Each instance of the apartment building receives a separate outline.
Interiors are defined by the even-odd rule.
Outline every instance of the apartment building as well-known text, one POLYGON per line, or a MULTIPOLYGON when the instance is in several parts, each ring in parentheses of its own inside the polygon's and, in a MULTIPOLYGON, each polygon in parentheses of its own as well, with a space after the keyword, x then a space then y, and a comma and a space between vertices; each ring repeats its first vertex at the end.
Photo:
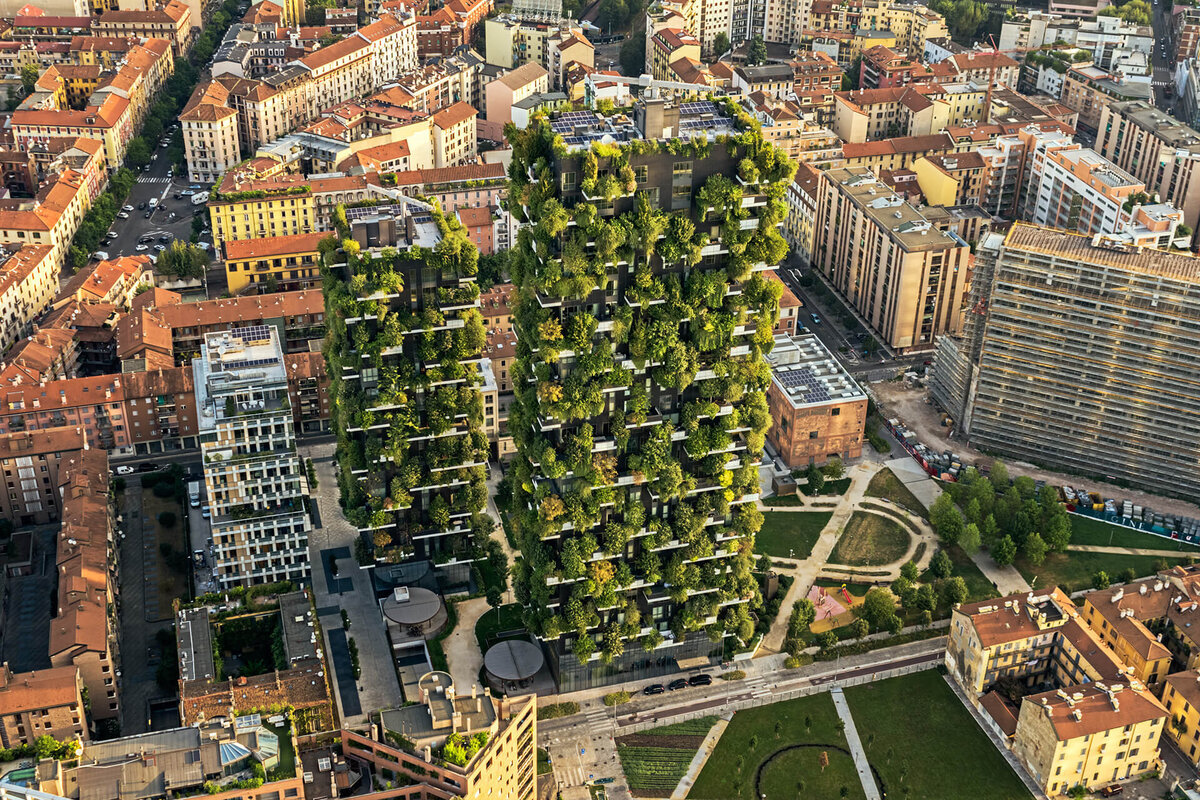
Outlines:
POLYGON ((1138 203, 1134 197, 1144 195, 1144 185, 1094 151, 1072 145, 1050 149, 1035 148, 1027 165, 1028 173, 1019 207, 1021 218, 1036 225, 1081 233, 1124 234, 1133 245, 1166 248, 1177 240, 1177 227, 1182 221, 1182 213, 1168 204, 1138 203))
POLYGON ((485 691, 457 691, 448 673, 436 671, 421 675, 416 688, 420 696, 415 704, 404 708, 383 710, 377 739, 344 727, 341 732, 342 749, 348 759, 368 765, 374 770, 391 769, 427 795, 448 798, 492 797, 522 799, 536 796, 536 696, 530 695, 494 699, 485 691), (486 744, 463 766, 441 760, 432 765, 423 753, 441 748, 450 735, 470 737, 486 732, 486 744))
POLYGON ((59 495, 63 465, 72 462, 88 442, 82 427, 50 427, 19 432, 0 434, 0 462, 5 474, 6 492, 0 492, 0 517, 18 526, 39 525, 60 521, 62 513, 62 500, 59 495))
POLYGON ((39 736, 50 735, 61 742, 88 738, 88 725, 84 715, 83 688, 78 669, 72 666, 14 674, 5 662, 0 665, 0 747, 10 749, 32 744, 39 736))
POLYGON ((485 86, 486 100, 486 117, 489 122, 504 124, 512 121, 512 108, 516 103, 533 95, 549 92, 549 74, 545 68, 537 63, 528 62, 492 81, 485 86))
POLYGON ((1064 105, 1078 113, 1078 126, 1090 131, 1098 131, 1102 109, 1110 102, 1150 101, 1151 92, 1149 83, 1126 80, 1120 75, 1092 65, 1070 66, 1063 79, 1063 86, 1060 100, 1064 105))
POLYGON ((912 83, 932 81, 933 77, 929 69, 920 61, 899 53, 883 45, 879 45, 865 51, 860 65, 859 86, 864 89, 878 89, 902 87, 912 83))
POLYGON ((930 135, 902 137, 859 143, 846 143, 842 145, 842 167, 858 169, 869 169, 873 171, 910 169, 919 158, 952 153, 959 149, 953 137, 947 131, 930 135))
POLYGON ((975 329, 972 340, 937 352, 934 384, 946 375, 946 385, 964 387, 968 394, 949 391, 938 398, 976 445, 997 452, 1087 474, 1102 474, 1159 492, 1184 495, 1200 489, 1194 464, 1200 395, 1195 385, 1179 378, 1200 355, 1189 321, 1200 309, 1200 262, 1189 256, 1155 250, 1137 250, 1118 236, 1068 234, 1017 222, 1003 239, 991 237, 981 243, 976 260, 988 262, 991 279, 980 282, 971 306, 986 309, 986 322, 975 329), (1028 286, 1046 287, 1042 293, 1030 294, 1028 286))
POLYGON ((934 155, 922 157, 913 162, 912 169, 926 203, 930 205, 952 206, 973 204, 980 205, 987 176, 987 164, 976 151, 949 155, 934 155))
POLYGON ((1181 5, 1172 9, 1172 23, 1167 29, 1172 63, 1184 63, 1200 57, 1200 9, 1191 6, 1181 5))
POLYGON ((50 178, 33 199, 10 199, 0 203, 0 243, 45 246, 50 250, 46 257, 59 270, 63 264, 69 247, 83 217, 92 205, 85 176, 69 168, 50 178))
POLYGON ((1200 762, 1200 673, 1195 670, 1188 670, 1169 675, 1165 678, 1161 700, 1166 710, 1169 720, 1165 727, 1164 733, 1172 739, 1180 750, 1194 765, 1200 762))
POLYGON ((792 91, 796 102, 804 112, 814 115, 814 120, 818 125, 827 126, 832 124, 835 111, 833 94, 841 89, 842 70, 833 59, 823 52, 801 52, 789 63, 793 71, 793 80, 792 91))
POLYGON ((949 38, 950 34, 943 17, 922 4, 902 2, 894 0, 873 0, 873 2, 859 4, 857 27, 893 32, 898 49, 919 55, 924 53, 926 42, 931 39, 949 38))
MULTIPOLYGON (((1156 686, 1171 668, 1172 651, 1157 634, 1150 631, 1146 624, 1171 623, 1170 609, 1183 587, 1172 585, 1172 581, 1156 577, 1127 584, 1114 589, 1098 590, 1088 593, 1083 599, 1082 616, 1088 624, 1131 670, 1130 674, 1147 685, 1156 686)), ((1197 587, 1190 580, 1188 588, 1193 593, 1197 587)))
POLYGON ((582 68, 590 70, 594 68, 594 47, 580 30, 563 30, 546 40, 546 67, 550 75, 550 87, 557 91, 566 91, 568 78, 572 71, 582 68))
POLYGON ((479 114, 474 107, 464 102, 459 102, 434 114, 431 119, 435 159, 434 168, 443 168, 462 165, 474 160, 477 150, 477 131, 476 120, 479 114))
POLYGON ((153 263, 147 255, 135 255, 91 263, 81 269, 63 285, 54 301, 56 306, 68 299, 89 303, 112 304, 128 309, 143 286, 154 286, 153 263))
POLYGON ((868 170, 838 168, 823 172, 818 187, 813 263, 837 292, 857 311, 886 346, 903 351, 931 348, 937 336, 958 331, 970 287, 972 260, 969 244, 953 230, 940 230, 918 210, 895 194, 868 170))
POLYGON ((123 449, 129 445, 125 423, 121 375, 107 375, 55 381, 46 385, 19 385, 7 387, 0 398, 0 434, 19 433, 58 427, 79 427, 83 429, 90 447, 107 450, 116 448, 123 449))
POLYGON ((507 69, 514 69, 526 63, 536 63, 552 73, 550 47, 572 36, 587 40, 582 31, 573 20, 567 18, 556 21, 525 19, 509 14, 504 14, 484 21, 486 47, 485 56, 486 63, 507 69))
POLYGON ((110 37, 160 38, 170 42, 173 56, 185 58, 191 45, 194 23, 190 8, 179 0, 169 0, 163 7, 146 10, 107 10, 92 22, 92 30, 96 35, 110 37))
POLYGON ((130 448, 137 454, 169 453, 197 447, 199 433, 193 371, 190 366, 176 367, 149 367, 144 371, 125 372, 123 384, 126 417, 128 421, 130 448))
MULTIPOLYGON (((51 621, 48 650, 52 667, 77 667, 91 705, 89 716, 92 721, 114 719, 119 716, 119 681, 116 673, 119 665, 115 595, 115 587, 119 584, 118 563, 112 550, 114 515, 109 499, 109 468, 107 451, 101 449, 82 449, 60 466, 61 526, 57 534, 56 567, 58 578, 55 612, 51 621)), ((13 460, 23 482, 36 476, 33 465, 16 456, 13 460)))
POLYGON ((860 143, 900 137, 929 136, 949 127, 982 120, 986 86, 967 82, 942 84, 917 83, 906 86, 878 89, 864 89, 834 93, 835 107, 833 130, 846 143, 860 143))
POLYGON ((15 243, 0 246, 0 306, 0 352, 5 352, 20 338, 30 333, 33 320, 49 307, 58 290, 59 263, 53 258, 52 246, 15 243))
POLYGON ((282 175, 265 179, 241 181, 237 173, 230 173, 210 195, 207 205, 212 226, 214 247, 218 253, 224 253, 223 246, 226 242, 242 239, 301 235, 317 231, 313 194, 309 182, 302 175, 282 175))
POLYGON ((1089 791, 1096 791, 1109 784, 1159 770, 1162 764, 1158 744, 1167 716, 1166 708, 1139 682, 1132 680, 1125 684, 1094 683, 1023 697, 1014 742, 1014 752, 1026 765, 1042 790, 1052 797, 1063 794, 1073 786, 1082 785, 1089 791))
MULTIPOLYGON (((680 59, 696 64, 701 64, 701 46, 699 40, 683 29, 675 28, 663 28, 649 35, 649 46, 646 53, 646 73, 651 75, 656 80, 669 81, 677 79, 677 73, 673 66, 680 59)), ((790 69, 787 76, 790 78, 790 69)))
POLYGON ((225 244, 225 267, 230 294, 236 295, 252 287, 260 293, 320 288, 320 279, 318 243, 330 234, 320 232, 259 239, 245 239, 230 241, 225 244))
POLYGON ((1101 110, 1094 149, 1119 168, 1126 171, 1143 184, 1147 193, 1157 193, 1163 202, 1169 203, 1182 212, 1184 224, 1195 230, 1200 224, 1200 135, 1195 130, 1142 101, 1106 104, 1101 110))
POLYGON ((223 174, 241 161, 241 152, 238 131, 238 112, 228 105, 229 89, 217 80, 198 84, 179 118, 181 123, 190 180, 203 183, 216 183, 223 174))
POLYGON ((215 548, 214 578, 222 589, 273 583, 283 580, 302 581, 309 573, 307 543, 310 523, 304 502, 307 493, 303 467, 295 448, 295 432, 288 391, 288 380, 278 331, 266 325, 208 334, 193 365, 205 483, 212 516, 212 536, 215 548))
POLYGON ((767 437, 790 469, 802 469, 812 464, 822 464, 832 457, 847 459, 861 456, 867 405, 867 395, 814 334, 791 335, 779 334, 774 337, 774 346, 767 360, 773 378, 767 397, 773 421, 767 437))
POLYGON ((930 69, 933 80, 939 83, 969 82, 984 86, 990 85, 1016 87, 1020 65, 1007 54, 984 51, 969 51, 964 53, 956 53, 934 64, 930 69))
POLYGON ((819 172, 815 167, 801 163, 798 167, 792 183, 788 187, 785 197, 788 208, 788 212, 781 230, 792 249, 792 253, 799 259, 802 266, 811 263, 813 253, 814 237, 813 225, 816 218, 819 172))

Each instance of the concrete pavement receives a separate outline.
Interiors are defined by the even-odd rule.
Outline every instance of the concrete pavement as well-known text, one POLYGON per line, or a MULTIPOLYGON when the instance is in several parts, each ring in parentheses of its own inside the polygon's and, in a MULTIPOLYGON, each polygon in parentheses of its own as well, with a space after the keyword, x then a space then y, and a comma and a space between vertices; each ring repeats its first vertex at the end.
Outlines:
POLYGON ((1165 550, 1145 548, 1132 548, 1112 546, 1086 545, 1068 544, 1068 551, 1088 552, 1127 555, 1136 555, 1169 558, 1178 558, 1190 556, 1200 557, 1200 552, 1193 550, 1165 550))
POLYGON ((351 725, 366 722, 368 713, 400 705, 403 700, 387 634, 374 594, 369 570, 360 568, 353 554, 358 532, 343 516, 338 501, 338 490, 334 470, 332 442, 300 446, 301 457, 314 459, 319 485, 312 496, 318 508, 321 525, 309 534, 309 550, 316 607, 334 675, 334 694, 342 724, 351 725), (361 676, 356 682, 350 671, 347 644, 352 635, 359 653, 361 676), (340 610, 345 610, 351 621, 350 631, 344 631, 340 610), (329 567, 331 556, 337 564, 336 576, 329 567))
POLYGON ((487 603, 486 598, 476 598, 456 603, 457 624, 453 632, 442 642, 452 678, 459 692, 466 692, 470 686, 479 683, 479 673, 484 661, 475 636, 475 625, 482 616, 492 610, 487 603))
POLYGON ((857 773, 867 800, 881 800, 880 792, 872 774, 869 763, 857 731, 852 714, 847 703, 842 689, 835 687, 831 691, 832 700, 839 717, 844 725, 844 734, 855 765, 857 773))

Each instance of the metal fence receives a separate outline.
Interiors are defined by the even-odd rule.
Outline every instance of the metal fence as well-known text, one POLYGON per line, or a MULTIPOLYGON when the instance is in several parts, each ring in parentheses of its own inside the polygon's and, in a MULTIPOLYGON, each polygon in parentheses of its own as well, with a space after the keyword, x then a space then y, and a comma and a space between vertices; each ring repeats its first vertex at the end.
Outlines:
POLYGON ((636 733, 671 724, 773 704, 829 691, 834 688, 844 688, 861 685, 888 678, 907 675, 937 667, 943 662, 939 659, 926 662, 873 672, 820 684, 811 684, 783 690, 778 690, 761 696, 732 700, 720 706, 660 716, 654 720, 641 721, 617 729, 618 735, 636 733))

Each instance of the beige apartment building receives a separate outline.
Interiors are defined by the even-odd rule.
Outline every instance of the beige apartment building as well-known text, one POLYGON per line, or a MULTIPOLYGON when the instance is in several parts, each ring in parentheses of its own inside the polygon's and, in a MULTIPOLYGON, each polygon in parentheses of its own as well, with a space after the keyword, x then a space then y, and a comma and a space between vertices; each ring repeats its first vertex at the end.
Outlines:
POLYGON ((464 102, 459 102, 433 115, 432 125, 435 159, 434 168, 443 168, 465 164, 474 159, 477 149, 476 121, 478 114, 474 107, 464 102))
POLYGON ((939 229, 921 212, 898 196, 870 171, 839 168, 823 172, 818 187, 813 263, 833 288, 856 310, 886 346, 901 351, 931 348, 937 335, 958 332, 971 278, 972 260, 969 243, 952 231, 939 229))
POLYGON ((1107 104, 1101 109, 1094 149, 1118 167, 1126 171, 1144 184, 1147 192, 1159 194, 1162 201, 1170 203, 1182 212, 1184 223, 1195 230, 1200 222, 1200 133, 1143 101, 1107 104))
POLYGON ((1050 796, 1059 796, 1079 783, 1092 792, 1112 783, 1161 769, 1159 740, 1167 718, 1167 710, 1140 682, 1124 683, 1091 683, 1025 697, 1022 702, 1015 735, 1014 752, 1023 760, 1042 789, 1050 796))
POLYGON ((221 82, 211 81, 198 86, 180 116, 190 180, 205 183, 216 183, 225 171, 239 163, 241 159, 236 111, 227 105, 229 91, 221 82))
POLYGON ((177 57, 185 57, 190 46, 193 23, 190 8, 179 0, 171 0, 159 9, 147 10, 116 10, 106 11, 93 21, 92 29, 98 36, 119 37, 162 38, 171 42, 172 52, 177 57))
POLYGON ((12 749, 32 743, 41 735, 49 735, 60 741, 87 739, 88 731, 82 696, 83 687, 78 669, 72 666, 18 673, 13 673, 6 664, 0 664, 0 748, 12 749))
POLYGON ((1123 80, 1117 75, 1090 64, 1069 67, 1063 78, 1061 103, 1078 113, 1078 126, 1093 131, 1098 131, 1102 110, 1110 102, 1148 101, 1151 93, 1150 84, 1123 80))
POLYGON ((59 264, 53 258, 52 248, 48 245, 10 244, 0 247, 0 318, 0 352, 5 352, 19 339, 29 333, 32 321, 48 308, 58 291, 59 264))
POLYGON ((488 121, 504 124, 512 121, 512 106, 532 95, 549 92, 549 74, 543 66, 530 61, 487 83, 484 90, 486 97, 486 115, 488 121))

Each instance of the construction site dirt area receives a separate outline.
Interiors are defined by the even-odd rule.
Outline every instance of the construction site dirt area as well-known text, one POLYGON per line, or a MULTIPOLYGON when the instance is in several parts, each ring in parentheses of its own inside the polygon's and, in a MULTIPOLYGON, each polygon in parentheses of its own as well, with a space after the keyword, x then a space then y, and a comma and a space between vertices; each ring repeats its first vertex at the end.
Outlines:
MULTIPOLYGON (((918 435, 916 440, 937 451, 950 450, 963 460, 964 465, 990 467, 995 458, 983 454, 968 445, 969 439, 965 440, 941 424, 942 415, 929 398, 929 392, 926 388, 913 387, 902 381, 872 383, 871 390, 875 395, 879 413, 885 419, 896 419, 918 435)), ((1200 507, 1182 500, 1154 495, 1074 475, 1049 471, 1024 462, 1003 459, 1011 477, 1027 476, 1054 486, 1067 485, 1099 493, 1102 497, 1130 501, 1154 510, 1158 513, 1200 518, 1200 507)))

